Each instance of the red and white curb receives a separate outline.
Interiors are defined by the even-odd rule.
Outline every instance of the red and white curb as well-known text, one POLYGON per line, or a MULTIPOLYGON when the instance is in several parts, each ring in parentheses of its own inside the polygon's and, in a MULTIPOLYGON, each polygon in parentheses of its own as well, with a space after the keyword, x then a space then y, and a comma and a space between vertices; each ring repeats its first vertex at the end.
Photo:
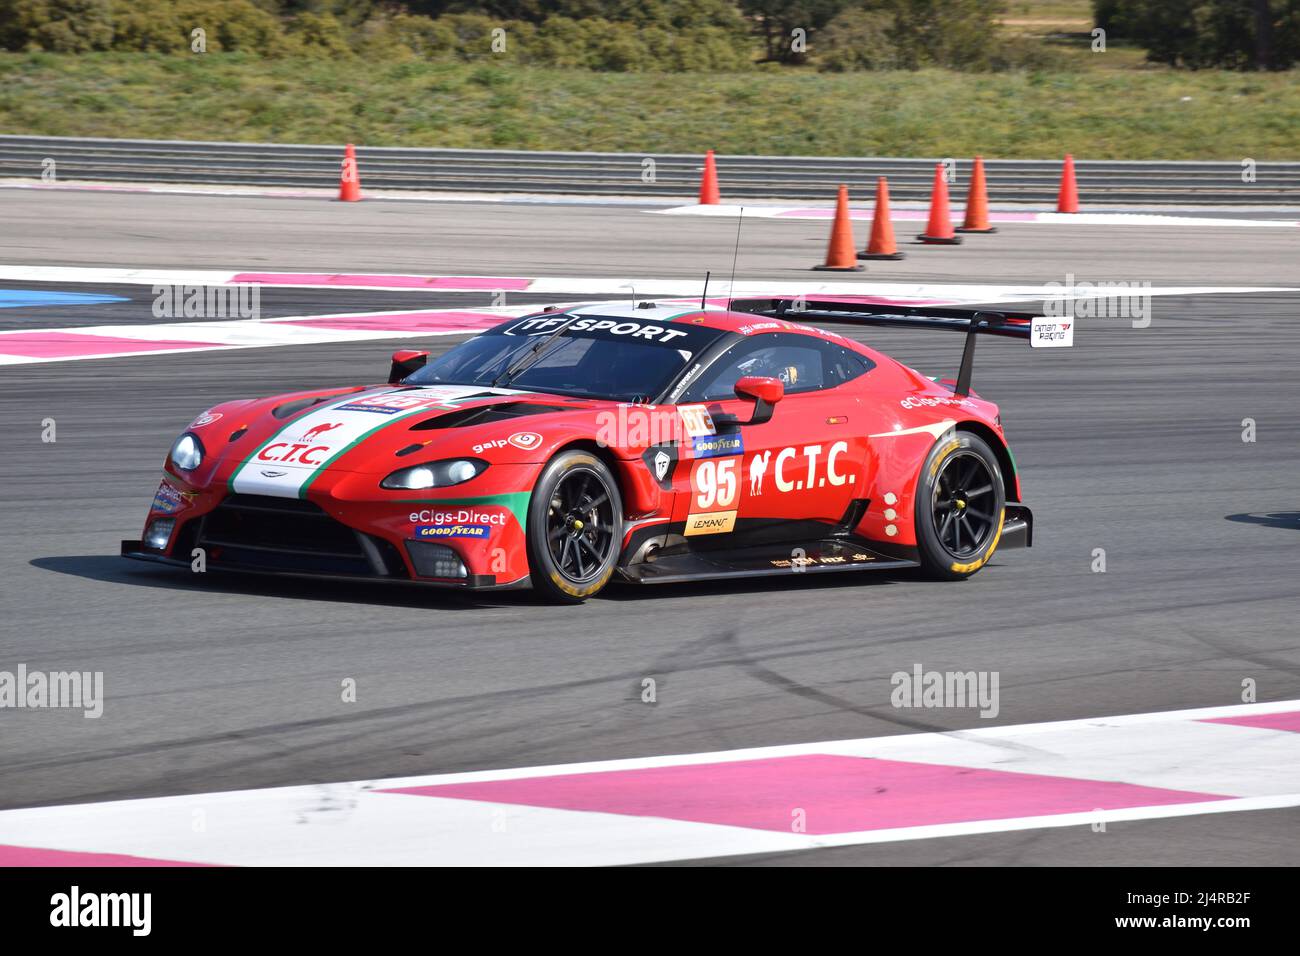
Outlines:
POLYGON ((183 796, 0 812, 0 865, 613 865, 778 852, 1044 828, 1089 827, 1118 822, 1300 806, 1300 700, 960 731, 821 742, 710 753, 183 796))

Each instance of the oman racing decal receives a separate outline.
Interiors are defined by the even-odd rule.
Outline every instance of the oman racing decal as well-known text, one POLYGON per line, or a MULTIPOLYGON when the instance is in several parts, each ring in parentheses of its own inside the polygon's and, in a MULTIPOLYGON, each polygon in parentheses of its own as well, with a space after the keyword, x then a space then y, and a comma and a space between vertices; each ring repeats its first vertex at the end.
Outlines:
POLYGON ((340 401, 315 407, 311 412, 286 424, 236 469, 229 482, 233 492, 284 497, 303 497, 313 480, 336 459, 377 431, 414 414, 428 411, 469 395, 483 393, 483 388, 459 386, 432 386, 418 389, 385 389, 362 395, 353 394, 340 401))

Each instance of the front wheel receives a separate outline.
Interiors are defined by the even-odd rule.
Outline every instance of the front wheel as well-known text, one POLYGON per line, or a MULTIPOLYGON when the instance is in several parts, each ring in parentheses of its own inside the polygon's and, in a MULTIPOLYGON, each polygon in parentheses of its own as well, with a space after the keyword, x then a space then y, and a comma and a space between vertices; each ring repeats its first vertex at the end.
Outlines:
POLYGON ((916 502, 917 539, 923 569, 933 577, 949 580, 963 579, 976 572, 990 559, 999 541, 1004 521, 1005 491, 996 456, 986 442, 970 432, 955 431, 942 438, 931 451, 923 467, 916 502))
POLYGON ((574 450, 560 453, 546 465, 536 485, 528 510, 527 543, 531 577, 535 588, 550 599, 564 603, 579 603, 600 592, 612 576, 622 542, 622 503, 617 483, 603 460, 586 451, 574 450))

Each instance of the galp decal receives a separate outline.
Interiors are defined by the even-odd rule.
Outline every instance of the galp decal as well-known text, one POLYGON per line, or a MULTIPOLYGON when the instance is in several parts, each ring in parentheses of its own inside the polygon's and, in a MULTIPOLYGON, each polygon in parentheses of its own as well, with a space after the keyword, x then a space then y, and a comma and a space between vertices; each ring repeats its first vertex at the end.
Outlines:
POLYGON ((514 433, 507 438, 493 440, 476 444, 472 448, 473 452, 478 454, 488 450, 513 446, 526 451, 536 448, 542 443, 543 439, 539 434, 530 432, 514 433))
POLYGON ((223 417, 221 413, 215 413, 207 411, 198 416, 190 425, 190 428, 202 427, 213 423, 219 420, 223 417))
POLYGON ((512 434, 508 439, 509 443, 523 450, 530 450, 537 447, 542 441, 542 436, 536 433, 528 432, 512 434))

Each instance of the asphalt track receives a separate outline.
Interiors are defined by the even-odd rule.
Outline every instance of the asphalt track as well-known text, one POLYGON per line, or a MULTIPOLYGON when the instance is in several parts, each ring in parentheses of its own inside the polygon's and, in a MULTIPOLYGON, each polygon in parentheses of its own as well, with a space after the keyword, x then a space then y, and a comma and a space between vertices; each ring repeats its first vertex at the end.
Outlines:
MULTIPOLYGON (((392 344, 367 342, 15 366, 0 370, 0 660, 35 669, 104 670, 108 697, 103 719, 85 721, 77 711, 6 711, 0 743, 0 808, 631 757, 1240 703, 1243 679, 1254 680, 1261 701, 1300 697, 1300 494, 1296 487, 1300 292, 1158 298, 1148 329, 1118 319, 1082 322, 1074 349, 1031 352, 1015 343, 981 343, 974 386, 1000 404, 1038 522, 1033 550, 1005 552, 969 582, 950 584, 852 574, 768 579, 750 584, 620 587, 578 609, 539 605, 526 593, 475 599, 407 589, 203 578, 128 564, 115 556, 118 539, 138 535, 167 445, 195 413, 225 398, 382 378, 392 344), (1001 711, 992 722, 969 710, 894 710, 888 677, 919 663, 928 668, 1001 672, 1001 711), (640 702, 644 677, 657 679, 658 704, 640 702), (340 702, 342 679, 357 680, 358 703, 340 702), (44 418, 57 420, 57 443, 40 441, 44 418), (1094 548, 1106 549, 1107 572, 1092 572, 1094 548), (1257 422, 1257 442, 1241 441, 1245 417, 1257 422)), ((734 222, 672 219, 625 208, 373 204, 356 208, 302 201, 6 192, 0 261, 57 265, 376 270, 519 275, 690 275, 729 271, 734 222)), ((871 278, 1055 281, 1072 271, 1081 277, 1230 285, 1296 285, 1297 235, 1283 230, 1010 225, 998 236, 872 268, 871 278)), ((826 850, 730 863, 871 864, 1292 864, 1300 860, 1300 810, 1117 824, 1108 833, 1050 830, 826 850)), ((825 242, 825 224, 756 222, 743 243, 740 274, 806 279, 825 242)), ((952 371, 959 346, 945 337, 873 332, 870 341, 928 373, 952 371)), ((337 312, 377 303, 375 293, 286 291, 276 307, 337 312)), ((410 294, 411 309, 463 304, 459 296, 410 294)))

